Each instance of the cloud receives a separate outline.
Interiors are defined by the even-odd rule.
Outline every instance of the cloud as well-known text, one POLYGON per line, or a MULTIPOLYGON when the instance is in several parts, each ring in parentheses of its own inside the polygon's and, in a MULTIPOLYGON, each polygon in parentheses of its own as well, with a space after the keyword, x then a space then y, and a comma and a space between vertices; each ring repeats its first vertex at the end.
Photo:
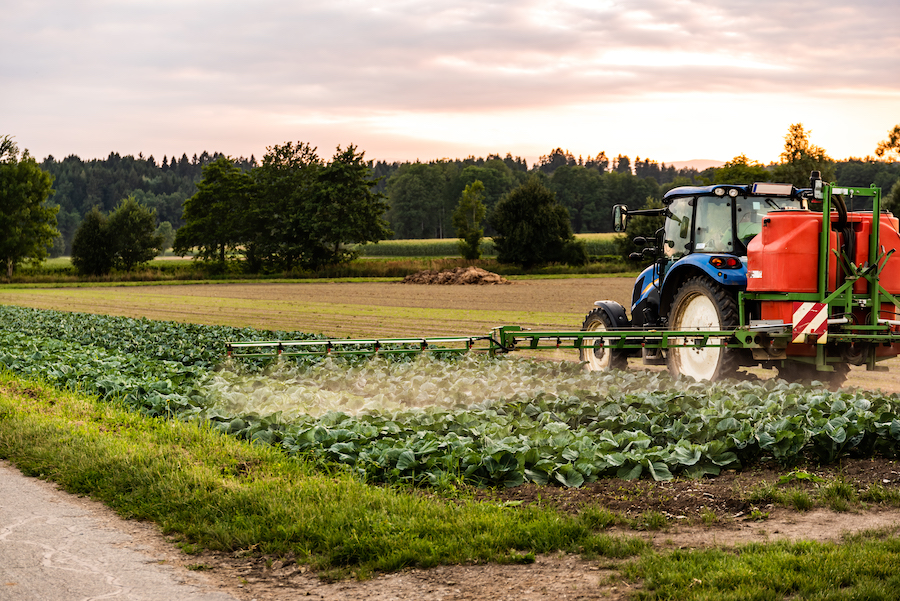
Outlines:
MULTIPOLYGON (((195 0, 43 1, 16 4, 5 8, 0 34, 13 51, 0 58, 0 86, 16 92, 0 99, 0 127, 39 121, 41 113, 57 123, 84 118, 107 125, 139 118, 162 126, 239 116, 274 127, 285 122, 369 122, 383 115, 501 114, 565 110, 581 106, 607 107, 654 98, 704 94, 778 95, 817 98, 850 90, 895 94, 900 84, 900 36, 890 24, 900 22, 900 5, 866 0, 849 4, 833 0, 785 3, 775 0, 703 3, 690 0, 570 1, 372 1, 340 0, 296 3, 195 0)), ((199 135, 211 128, 195 124, 199 135)))

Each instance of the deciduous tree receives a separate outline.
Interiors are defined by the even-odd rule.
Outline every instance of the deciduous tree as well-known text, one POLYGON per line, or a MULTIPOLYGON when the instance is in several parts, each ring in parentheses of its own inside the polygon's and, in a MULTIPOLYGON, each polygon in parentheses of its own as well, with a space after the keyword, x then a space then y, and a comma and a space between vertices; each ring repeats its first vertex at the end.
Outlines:
POLYGON ((49 206, 47 202, 52 192, 52 177, 42 169, 26 150, 20 156, 17 146, 10 136, 3 136, 0 140, 0 256, 5 264, 7 278, 11 278, 16 267, 27 260, 39 262, 46 258, 54 239, 60 235, 57 229, 56 218, 59 206, 49 206))
POLYGON ((156 233, 161 236, 162 244, 160 250, 160 254, 164 254, 168 249, 172 248, 176 234, 174 229, 169 221, 161 221, 156 229, 156 233))
POLYGON ((766 170, 765 166, 758 162, 750 160, 746 155, 741 154, 714 171, 714 176, 713 183, 748 184, 755 182, 763 182, 771 180, 772 174, 766 170))
POLYGON ((834 161, 826 154, 825 150, 810 143, 809 138, 810 131, 806 131, 801 123, 797 123, 790 126, 785 138, 784 150, 781 155, 782 162, 774 168, 773 179, 778 182, 791 183, 798 187, 808 187, 810 174, 813 171, 820 171, 822 179, 828 181, 835 181, 835 168, 834 161))
POLYGON ((252 181, 248 173, 236 166, 231 158, 223 156, 205 166, 202 171, 203 179, 197 183, 197 192, 184 203, 183 218, 186 224, 177 230, 173 246, 176 253, 185 254, 196 248, 198 258, 225 263, 229 250, 233 250, 243 241, 242 236, 248 215, 252 181))
POLYGON ((109 229, 107 217, 95 205, 84 217, 73 238, 71 254, 73 265, 81 275, 98 276, 106 275, 112 270, 115 256, 115 244, 112 234, 109 229))
POLYGON ((888 139, 880 142, 877 147, 875 152, 878 157, 883 157, 886 155, 889 157, 900 157, 900 124, 897 124, 888 134, 888 139))
POLYGON ((538 176, 534 175, 500 202, 491 214, 490 221, 497 233, 493 240, 498 252, 498 261, 505 263, 515 263, 527 268, 538 264, 552 262, 565 262, 571 264, 582 264, 587 261, 584 245, 576 241, 572 232, 567 209, 556 201, 555 195, 542 184, 538 176))
POLYGON ((114 262, 117 267, 126 271, 130 271, 140 264, 150 261, 159 254, 163 242, 162 236, 156 233, 156 212, 141 205, 137 201, 133 196, 129 196, 122 200, 109 217, 108 226, 115 248, 114 262))
POLYGON ((480 180, 476 180, 465 187, 452 218, 457 235, 460 239, 459 245, 460 251, 464 258, 468 260, 478 260, 481 255, 480 246, 484 233, 482 222, 486 214, 484 186, 480 180))
MULTIPOLYGON (((459 199, 465 187, 478 180, 484 185, 484 194, 483 203, 488 214, 502 198, 522 183, 526 177, 525 173, 514 171, 504 162, 498 159, 491 159, 484 162, 482 166, 472 165, 464 167, 460 172, 455 185, 455 198, 459 199)), ((488 236, 493 232, 487 232, 488 236)))
POLYGON ((380 241, 392 235, 384 216, 388 208, 385 195, 373 191, 378 182, 370 177, 371 168, 364 160, 364 152, 358 152, 353 144, 344 149, 338 147, 331 161, 319 170, 316 185, 316 191, 308 208, 308 218, 312 226, 311 230, 310 249, 306 266, 311 268, 350 261, 357 256, 357 252, 349 250, 349 245, 380 241))
POLYGON ((286 271, 311 263, 310 240, 314 237, 313 225, 309 220, 309 205, 315 197, 318 172, 322 166, 315 148, 304 142, 290 143, 268 147, 261 165, 252 171, 254 188, 251 198, 251 208, 245 219, 248 229, 243 241, 250 271, 256 271, 265 265, 286 271))
POLYGON ((351 145, 344 149, 338 148, 330 163, 322 163, 314 149, 306 143, 288 144, 269 148, 261 166, 252 171, 254 186, 250 195, 250 211, 246 220, 248 235, 243 236, 243 245, 247 250, 248 263, 289 271, 297 267, 308 269, 349 261, 355 256, 349 244, 375 242, 391 235, 383 215, 388 208, 384 195, 373 190, 379 181, 371 177, 371 168, 364 160, 364 154, 351 145))

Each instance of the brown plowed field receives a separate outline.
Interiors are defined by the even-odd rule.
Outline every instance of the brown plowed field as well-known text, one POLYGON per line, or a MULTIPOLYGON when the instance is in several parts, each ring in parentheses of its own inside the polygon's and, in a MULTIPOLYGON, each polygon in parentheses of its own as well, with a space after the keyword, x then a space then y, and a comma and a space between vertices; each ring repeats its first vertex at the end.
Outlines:
POLYGON ((28 306, 180 321, 314 332, 333 337, 370 337, 481 334, 498 325, 513 324, 531 327, 552 327, 565 330, 578 329, 595 300, 608 298, 624 302, 630 297, 631 285, 626 278, 588 278, 518 281, 502 286, 450 286, 391 283, 328 283, 184 285, 38 289, 8 289, 0 291, 0 302, 28 306))
MULTIPOLYGON (((539 330, 577 330, 596 299, 611 299, 629 307, 633 279, 620 277, 517 280, 508 285, 468 286, 413 285, 396 282, 362 283, 277 283, 129 286, 78 288, 0 289, 0 303, 124 316, 316 333, 335 338, 371 338, 482 335, 498 325, 516 325, 539 330)), ((887 372, 869 372, 854 366, 847 384, 851 386, 900 392, 900 358, 883 363, 891 369, 887 372)), ((774 370, 756 370, 759 377, 770 377, 774 370)), ((639 362, 632 359, 632 367, 639 368, 639 362)))

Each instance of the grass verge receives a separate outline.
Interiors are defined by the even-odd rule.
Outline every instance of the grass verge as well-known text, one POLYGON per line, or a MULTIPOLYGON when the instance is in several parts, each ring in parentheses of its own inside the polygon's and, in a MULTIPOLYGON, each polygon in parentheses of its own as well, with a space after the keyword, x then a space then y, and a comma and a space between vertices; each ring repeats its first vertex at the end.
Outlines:
POLYGON ((586 265, 570 266, 558 264, 542 265, 528 269, 512 264, 500 264, 493 258, 487 257, 473 262, 458 257, 426 256, 388 256, 364 257, 347 263, 322 267, 314 271, 298 270, 254 274, 245 272, 242 262, 232 261, 225 265, 191 260, 154 260, 127 272, 116 270, 104 276, 79 276, 67 258, 59 258, 37 265, 20 268, 11 278, 2 282, 8 285, 68 285, 85 284, 92 285, 155 282, 177 283, 204 280, 215 282, 233 281, 248 282, 287 280, 343 280, 381 278, 398 279, 423 270, 445 271, 460 267, 475 266, 506 276, 555 276, 576 277, 596 275, 617 275, 634 272, 639 266, 626 261, 616 255, 594 255, 586 265))
POLYGON ((635 596, 639 599, 715 600, 720 601, 787 599, 858 599, 881 600, 895 599, 900 580, 896 567, 900 558, 900 538, 896 538, 896 531, 873 531, 848 537, 842 544, 804 542, 792 543, 752 544, 732 550, 713 549, 700 551, 644 554, 638 561, 623 564, 623 573, 629 578, 642 581, 643 587, 635 596))
POLYGON ((288 457, 274 449, 254 446, 217 433, 204 424, 156 420, 136 415, 119 406, 0 373, 0 458, 8 459, 25 474, 55 481, 69 492, 88 495, 105 503, 127 518, 154 521, 166 534, 177 534, 192 545, 223 551, 252 550, 257 553, 276 555, 291 553, 320 571, 352 571, 360 576, 407 567, 476 562, 529 562, 536 554, 560 550, 593 556, 626 557, 643 552, 647 545, 638 538, 603 534, 593 513, 571 516, 546 508, 510 508, 491 503, 433 498, 413 491, 367 486, 344 474, 323 474, 306 462, 288 457))

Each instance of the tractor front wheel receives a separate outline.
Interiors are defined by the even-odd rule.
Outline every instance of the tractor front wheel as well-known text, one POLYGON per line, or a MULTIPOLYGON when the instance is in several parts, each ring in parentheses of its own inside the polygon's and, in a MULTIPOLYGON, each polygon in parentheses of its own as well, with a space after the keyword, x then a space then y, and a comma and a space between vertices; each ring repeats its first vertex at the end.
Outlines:
MULTIPOLYGON (((610 348, 611 339, 605 338, 584 338, 580 350, 580 358, 588 371, 606 371, 612 369, 627 369, 627 356, 624 350, 610 348)), ((604 310, 597 308, 590 312, 586 317, 582 327, 582 331, 608 331, 613 329, 612 320, 604 310)))
MULTIPOLYGON (((687 280, 677 292, 673 301, 669 321, 670 329, 678 331, 719 331, 733 329, 738 323, 737 303, 733 295, 727 290, 707 278, 695 277, 687 280)), ((722 378, 735 377, 739 366, 739 357, 736 351, 723 346, 705 346, 701 347, 673 346, 667 349, 667 361, 669 370, 672 374, 689 376, 699 381, 704 380, 714 381, 722 378)), ((679 338, 673 340, 678 344, 690 343, 690 339, 679 338)))

